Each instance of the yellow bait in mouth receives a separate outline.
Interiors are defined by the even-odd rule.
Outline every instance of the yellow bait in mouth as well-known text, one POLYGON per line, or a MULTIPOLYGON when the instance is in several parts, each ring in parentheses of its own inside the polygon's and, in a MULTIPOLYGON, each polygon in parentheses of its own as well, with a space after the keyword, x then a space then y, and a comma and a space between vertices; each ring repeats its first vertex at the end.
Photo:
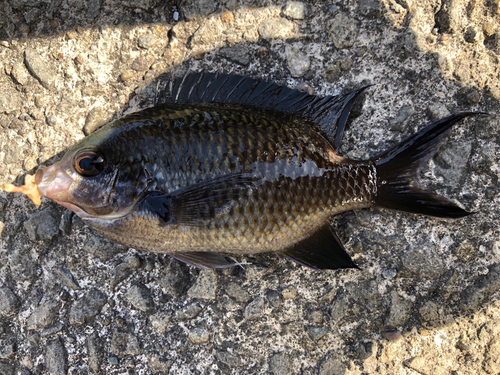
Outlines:
POLYGON ((25 180, 25 185, 18 187, 14 185, 10 184, 5 184, 0 187, 7 192, 20 192, 28 196, 32 201, 35 205, 39 206, 41 203, 41 195, 39 191, 35 182, 35 175, 26 175, 25 180))

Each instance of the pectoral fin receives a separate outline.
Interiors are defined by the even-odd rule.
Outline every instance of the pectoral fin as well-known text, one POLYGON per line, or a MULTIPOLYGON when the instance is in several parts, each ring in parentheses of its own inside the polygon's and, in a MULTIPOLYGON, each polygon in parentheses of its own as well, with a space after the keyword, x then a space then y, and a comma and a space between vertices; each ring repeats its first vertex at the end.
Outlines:
POLYGON ((340 240, 330 227, 331 226, 327 223, 318 230, 306 238, 289 248, 283 251, 278 253, 278 255, 286 257, 301 264, 308 266, 314 269, 331 269, 358 268, 346 251, 340 240))
POLYGON ((173 224, 198 225, 201 221, 205 221, 213 218, 219 213, 239 198, 246 195, 253 184, 255 177, 247 174, 233 174, 201 182, 170 193, 165 193, 156 191, 149 193, 147 197, 142 201, 140 209, 145 210, 156 215, 164 224, 173 224))

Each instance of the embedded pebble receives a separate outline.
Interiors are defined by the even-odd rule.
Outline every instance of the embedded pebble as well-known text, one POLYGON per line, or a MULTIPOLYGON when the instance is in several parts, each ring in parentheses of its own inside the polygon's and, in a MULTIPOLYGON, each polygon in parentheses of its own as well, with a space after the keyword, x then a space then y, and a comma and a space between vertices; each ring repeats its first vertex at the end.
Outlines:
POLYGON ((0 93, 0 113, 4 112, 9 113, 18 111, 23 105, 23 100, 19 93, 15 90, 11 90, 7 87, 2 89, 3 92, 0 93))
POLYGON ((7 318, 12 317, 17 314, 19 308, 21 304, 19 299, 10 289, 6 287, 2 287, 0 290, 0 315, 1 315, 7 318))
POLYGON ((120 75, 120 79, 124 82, 125 82, 131 79, 134 75, 135 74, 133 70, 127 70, 120 75))
POLYGON ((164 334, 168 330, 170 323, 170 319, 171 319, 170 315, 169 315, 162 313, 159 313, 149 316, 149 318, 151 325, 157 334, 164 334))
POLYGON ((99 258, 101 261, 106 262, 119 253, 125 252, 127 249, 123 246, 114 243, 106 239, 97 233, 94 233, 88 237, 86 242, 84 242, 82 248, 87 252, 99 258))
POLYGON ((450 115, 449 111, 444 104, 440 103, 432 103, 428 108, 428 113, 433 120, 437 120, 445 117, 450 115))
POLYGON ((290 286, 282 290, 281 295, 282 293, 283 298, 288 299, 295 299, 297 296, 297 291, 296 287, 292 286, 290 286))
POLYGON ((28 220, 24 222, 24 227, 26 230, 29 238, 33 241, 45 240, 49 240, 55 237, 59 232, 59 226, 60 216, 52 208, 48 207, 32 214, 32 215, 28 220))
POLYGON ((209 341, 210 337, 210 333, 209 332, 206 328, 200 327, 196 327, 194 328, 189 330, 188 335, 188 339, 190 343, 196 345, 200 345, 205 343, 209 341))
POLYGON ((120 357, 127 356, 132 356, 141 354, 141 346, 137 337, 133 333, 116 330, 113 333, 111 341, 111 346, 110 350, 112 354, 120 357))
POLYGON ((131 65, 131 69, 135 71, 144 71, 148 70, 151 64, 149 60, 142 56, 140 56, 133 61, 131 65))
POLYGON ((248 49, 249 48, 244 45, 239 44, 234 46, 222 48, 219 52, 222 56, 241 65, 248 65, 250 61, 250 57, 248 49))
POLYGON ((275 354, 269 358, 269 370, 275 375, 289 375, 292 370, 292 362, 290 356, 285 352, 275 354))
POLYGON ((258 318, 263 315, 265 307, 265 300, 261 297, 257 297, 247 305, 244 311, 244 315, 246 319, 254 319, 258 318))
POLYGON ((80 287, 74 277, 74 276, 68 268, 64 267, 60 267, 56 269, 56 274, 57 274, 64 285, 71 289, 76 290, 80 289, 80 287))
POLYGON ((93 288, 88 291, 82 298, 74 302, 70 310, 69 315, 69 323, 75 326, 79 326, 91 323, 100 312, 102 308, 103 308, 107 301, 107 296, 98 289, 93 288))
POLYGON ((159 282, 160 286, 164 289, 166 293, 176 297, 180 296, 185 290, 190 280, 189 272, 187 266, 178 261, 171 259, 168 265, 164 267, 160 276, 159 282))
POLYGON ((11 339, 12 340, 5 339, 7 340, 0 340, 0 359, 7 359, 11 358, 15 355, 16 349, 15 351, 16 347, 15 342, 11 339))
POLYGON ((67 375, 68 368, 67 357, 67 353, 65 348, 63 344, 59 338, 57 338, 46 344, 45 365, 48 373, 55 375, 67 375))
POLYGON ((18 63, 13 66, 11 73, 10 73, 15 82, 19 84, 24 86, 25 85, 29 82, 29 73, 23 64, 19 63, 18 63))
POLYGON ((132 286, 128 289, 126 293, 126 297, 130 304, 135 308, 141 311, 145 312, 149 312, 154 307, 154 303, 151 294, 149 290, 145 285, 137 284, 132 286))
MULTIPOLYGON (((85 135, 89 135, 102 126, 107 123, 107 118, 104 111, 99 107, 95 107, 90 110, 86 118, 84 128, 83 126, 83 131, 85 135)), ((125 81, 125 80, 122 76, 122 80, 125 81)))
POLYGON ((305 18, 307 14, 307 6, 303 2, 295 1, 288 1, 285 5, 283 9, 283 14, 287 17, 293 19, 297 19, 301 20, 305 18))
POLYGON ((176 318, 181 321, 195 318, 202 310, 202 309, 199 305, 195 304, 191 304, 181 310, 176 312, 176 318))
POLYGON ((234 367, 238 367, 241 363, 241 361, 240 357, 234 354, 230 353, 226 351, 217 351, 216 354, 217 359, 221 362, 232 368, 234 367))
POLYGON ((225 289, 226 293, 227 294, 234 299, 239 302, 245 303, 246 301, 247 303, 250 298, 250 296, 248 292, 242 287, 238 284, 237 284, 233 282, 227 285, 225 289))
POLYGON ((291 45, 286 45, 285 50, 287 57, 287 61, 292 77, 298 78, 304 75, 309 69, 310 65, 310 61, 309 57, 298 48, 291 45))
POLYGON ((347 368, 340 358, 335 357, 334 354, 326 356, 322 362, 319 369, 318 375, 328 375, 345 374, 347 368))
POLYGON ((100 371, 102 362, 103 350, 101 340, 95 332, 94 334, 87 336, 87 344, 88 366, 92 372, 97 373, 100 371))
POLYGON ((55 69, 53 68, 51 64, 44 61, 35 50, 27 49, 25 52, 25 59, 24 61, 27 68, 31 75, 39 81, 44 88, 49 89, 54 88, 56 75, 55 69))
POLYGON ((30 330, 37 330, 45 328, 52 325, 56 322, 60 308, 60 304, 55 302, 49 302, 36 308, 27 319, 27 328, 30 330))
POLYGON ((209 300, 213 300, 216 298, 216 294, 218 287, 218 278, 217 274, 215 270, 201 270, 195 283, 187 292, 188 297, 209 300))
POLYGON ((358 36, 359 30, 356 21, 342 13, 338 13, 328 22, 327 26, 329 35, 336 48, 340 49, 352 47, 356 41, 358 36))
POLYGON ((126 264, 125 262, 119 264, 114 268, 112 277, 110 281, 110 285, 112 289, 113 289, 130 276, 133 272, 132 268, 128 262, 126 264))
POLYGON ((277 308, 281 305, 283 298, 283 296, 278 291, 274 290, 268 290, 266 293, 266 297, 272 307, 277 308))

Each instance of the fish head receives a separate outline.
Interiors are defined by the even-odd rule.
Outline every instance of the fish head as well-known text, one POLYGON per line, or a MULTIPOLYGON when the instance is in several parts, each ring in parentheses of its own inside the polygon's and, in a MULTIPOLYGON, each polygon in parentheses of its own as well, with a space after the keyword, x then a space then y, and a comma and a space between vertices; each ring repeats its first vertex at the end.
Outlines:
POLYGON ((50 166, 36 171, 35 182, 40 194, 71 210, 82 218, 96 217, 104 219, 112 219, 122 217, 132 211, 136 204, 144 195, 149 183, 148 175, 142 165, 141 158, 131 158, 127 156, 125 150, 131 150, 126 144, 121 143, 108 134, 99 134, 94 133, 69 149, 61 160, 50 166))

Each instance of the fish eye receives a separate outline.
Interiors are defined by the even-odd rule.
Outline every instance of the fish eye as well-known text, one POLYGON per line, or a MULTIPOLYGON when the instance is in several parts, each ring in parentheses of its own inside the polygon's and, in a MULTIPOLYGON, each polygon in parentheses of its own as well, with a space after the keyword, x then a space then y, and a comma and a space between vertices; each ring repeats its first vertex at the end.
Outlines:
POLYGON ((74 165, 76 171, 81 175, 87 177, 94 176, 98 174, 103 170, 105 166, 105 162, 103 157, 99 153, 92 151, 87 150, 81 152, 76 155, 74 165))

